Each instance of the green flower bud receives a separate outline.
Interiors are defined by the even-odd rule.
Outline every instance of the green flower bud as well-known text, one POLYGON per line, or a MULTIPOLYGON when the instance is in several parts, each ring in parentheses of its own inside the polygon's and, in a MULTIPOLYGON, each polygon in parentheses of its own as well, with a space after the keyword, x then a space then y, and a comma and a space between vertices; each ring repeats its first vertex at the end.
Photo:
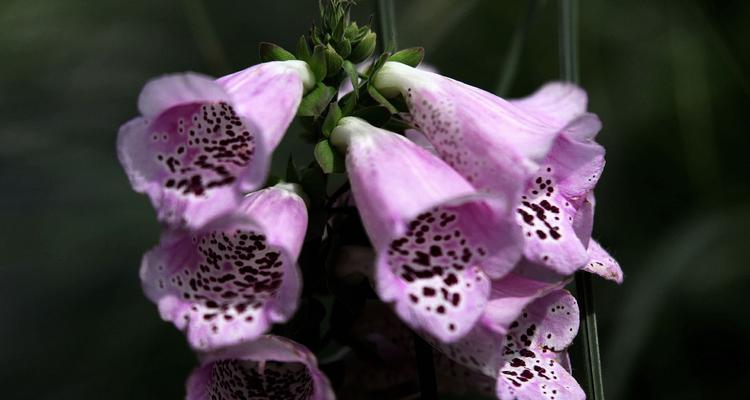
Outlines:
POLYGON ((377 43, 377 35, 373 32, 369 32, 353 49, 348 59, 354 63, 359 63, 364 61, 371 57, 375 50, 377 43))

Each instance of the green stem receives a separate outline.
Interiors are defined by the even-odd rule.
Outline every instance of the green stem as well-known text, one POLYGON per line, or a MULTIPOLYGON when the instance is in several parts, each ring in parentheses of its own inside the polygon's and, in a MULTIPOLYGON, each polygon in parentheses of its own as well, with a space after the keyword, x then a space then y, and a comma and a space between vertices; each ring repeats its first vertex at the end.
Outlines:
POLYGON ((578 0, 560 0, 559 5, 559 27, 560 75, 563 79, 577 84, 579 80, 578 61, 578 52, 577 48, 578 42, 578 0))
MULTIPOLYGON (((587 396, 588 400, 604 400, 602 372, 599 348, 593 289, 591 275, 580 270, 575 277, 576 290, 581 311, 581 341, 583 346, 587 396)), ((579 83, 578 47, 578 0, 560 0, 559 17, 559 25, 560 75, 564 80, 575 83, 579 83)))
POLYGON ((528 0, 526 8, 514 32, 506 54, 503 66, 502 74, 496 90, 497 95, 503 97, 507 96, 515 79, 523 50, 528 37, 528 33, 536 15, 538 9, 542 7, 545 1, 543 0, 528 0))
POLYGON ((381 46, 381 50, 392 52, 397 49, 397 40, 395 14, 394 1, 392 0, 376 0, 376 17, 378 21, 378 28, 379 42, 381 46))
POLYGON ((604 400, 604 396, 601 364, 598 338, 598 334, 591 274, 579 271, 575 276, 576 289, 579 306, 581 310, 581 339, 584 349, 584 361, 586 376, 587 398, 591 400, 604 400))

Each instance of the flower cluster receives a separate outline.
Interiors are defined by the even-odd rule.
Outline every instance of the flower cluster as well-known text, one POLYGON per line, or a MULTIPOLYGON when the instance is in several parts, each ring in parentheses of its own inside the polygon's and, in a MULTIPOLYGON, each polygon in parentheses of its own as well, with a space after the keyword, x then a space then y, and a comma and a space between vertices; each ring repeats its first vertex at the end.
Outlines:
POLYGON ((620 266, 591 237, 594 213, 594 188, 604 168, 604 149, 593 140, 602 126, 597 116, 587 112, 587 94, 574 84, 549 83, 528 98, 509 101, 419 67, 422 51, 413 49, 377 57, 365 72, 354 65, 373 55, 376 34, 348 20, 349 1, 336 1, 321 9, 323 25, 301 40, 296 56, 270 43, 260 46, 264 63, 218 79, 191 73, 164 76, 146 84, 137 103, 141 116, 123 125, 118 136, 118 155, 134 190, 148 196, 164 229, 160 243, 143 256, 140 274, 146 296, 157 305, 161 317, 183 331, 202 361, 187 382, 187 399, 334 399, 332 387, 309 347, 319 354, 336 342, 347 352, 367 346, 391 367, 364 366, 354 357, 333 357, 347 365, 349 373, 337 380, 339 390, 351 399, 367 388, 356 377, 367 372, 371 384, 413 379, 411 330, 434 347, 441 392, 481 391, 504 399, 583 399, 584 393, 571 375, 566 350, 578 331, 579 317, 576 299, 563 289, 573 273, 581 269, 621 283, 620 266), (296 115, 310 131, 316 162, 300 172, 292 160, 284 180, 268 184, 270 159, 296 115), (334 300, 333 314, 340 303, 361 303, 342 330, 335 315, 312 318, 299 304, 319 304, 321 298, 334 300), (363 282, 350 279, 354 270, 366 276, 378 300, 349 301, 363 282), (285 328, 301 308, 303 325, 315 322, 315 340, 285 328), (348 182, 329 195, 326 176, 345 171, 348 182), (314 247, 302 274, 299 267, 303 246, 314 247), (346 257, 353 244, 372 248, 359 252, 365 257, 346 257), (366 243, 357 243, 358 232, 366 233, 366 243), (316 335, 326 325, 332 334, 316 335), (392 378, 375 380, 380 371, 392 378), (303 345, 281 335, 298 338, 303 345))

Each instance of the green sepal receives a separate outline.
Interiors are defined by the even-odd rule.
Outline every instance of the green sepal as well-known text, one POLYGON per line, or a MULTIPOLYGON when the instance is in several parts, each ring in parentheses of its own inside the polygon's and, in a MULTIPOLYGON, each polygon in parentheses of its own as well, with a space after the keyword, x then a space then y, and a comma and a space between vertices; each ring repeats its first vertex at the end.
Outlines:
POLYGON ((410 124, 398 118, 391 118, 382 125, 380 127, 386 130, 397 133, 402 134, 406 131, 413 128, 410 124))
POLYGON ((391 54, 386 52, 380 55, 370 66, 367 71, 366 75, 372 79, 375 75, 384 65, 388 60, 391 54))
POLYGON ((316 87, 302 99, 301 103, 298 110, 297 115, 304 117, 319 117, 328 106, 328 105, 337 93, 337 90, 322 83, 318 83, 316 87))
POLYGON ((343 68, 351 83, 353 88, 354 97, 358 98, 359 94, 359 75, 355 65, 351 62, 346 59, 343 63, 343 68))
POLYGON ((329 107, 328 113, 323 123, 322 128, 322 132, 324 137, 329 138, 333 130, 343 116, 342 111, 337 102, 332 102, 329 107))
POLYGON ((425 52, 424 48, 420 47, 412 47, 414 48, 405 49, 397 52, 389 57, 388 60, 389 61, 397 62, 408 65, 412 67, 416 67, 423 61, 425 52))
POLYGON ((295 60, 296 58, 292 53, 277 45, 273 43, 265 42, 261 42, 259 46, 259 50, 260 58, 263 62, 280 61, 284 61, 295 60))
POLYGON ((360 42, 355 45, 348 59, 354 63, 358 63, 362 62, 366 60, 372 55, 375 50, 377 42, 377 34, 373 32, 369 32, 360 42))
POLYGON ((336 52, 344 59, 348 57, 351 53, 352 49, 351 41, 350 40, 345 38, 341 41, 337 43, 336 42, 335 48, 336 52))
POLYGON ((397 108, 390 102, 372 85, 368 85, 368 92, 371 97, 380 104, 388 110, 391 114, 395 114, 399 112, 397 108))
POLYGON ((360 28, 359 27, 357 23, 358 22, 353 22, 347 26, 345 30, 345 35, 343 36, 351 41, 352 40, 356 41, 358 38, 360 28))
POLYGON ((297 52, 296 54, 298 59, 309 63, 310 59, 311 59, 311 55, 309 47, 307 40, 303 34, 298 41, 297 46, 297 52))
POLYGON ((322 140, 314 147, 314 157, 323 172, 327 174, 343 172, 345 171, 344 160, 342 156, 333 148, 328 140, 322 140))
POLYGON ((330 44, 325 48, 327 71, 327 75, 328 77, 337 75, 341 69, 342 65, 344 61, 342 57, 336 52, 330 44))
POLYGON ((362 108, 353 113, 352 116, 360 118, 365 120, 372 125, 378 127, 383 127, 391 118, 392 113, 386 108, 382 106, 376 105, 362 108))
POLYGON ((319 82, 326 78, 328 72, 327 65, 327 61, 326 48, 323 46, 316 46, 312 55, 308 63, 316 78, 316 79, 319 82))
POLYGON ((333 40, 337 42, 343 40, 345 32, 345 28, 346 28, 344 19, 342 18, 337 20, 337 22, 333 30, 332 35, 333 40))
POLYGON ((370 27, 368 26, 364 26, 360 28, 359 28, 356 34, 352 37, 352 41, 354 42, 358 42, 365 38, 370 31, 370 27))

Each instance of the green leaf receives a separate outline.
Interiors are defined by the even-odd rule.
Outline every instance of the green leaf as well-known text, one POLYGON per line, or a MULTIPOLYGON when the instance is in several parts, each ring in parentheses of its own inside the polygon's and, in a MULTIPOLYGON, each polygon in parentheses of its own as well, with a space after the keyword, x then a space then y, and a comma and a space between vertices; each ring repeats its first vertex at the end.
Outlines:
POLYGON ((372 63, 368 69, 367 74, 368 77, 374 77, 378 70, 380 70, 383 66, 388 60, 390 56, 390 54, 388 53, 383 53, 372 63))
POLYGON ((397 133, 402 134, 407 130, 413 128, 411 125, 402 120, 398 118, 390 118, 382 125, 380 127, 386 130, 397 133))
POLYGON ((338 42, 342 40, 343 40, 346 26, 345 27, 345 22, 342 18, 337 21, 336 25, 333 30, 332 34, 334 41, 338 42))
POLYGON ((425 52, 424 48, 418 47, 413 48, 405 49, 397 52, 388 58, 388 62, 389 61, 399 62, 413 67, 417 67, 422 61, 424 57, 425 52))
POLYGON ((357 70, 353 63, 347 60, 343 62, 343 67, 353 87, 354 96, 358 98, 359 94, 359 75, 357 70))
POLYGON ((327 62, 326 47, 322 46, 316 46, 312 55, 308 63, 316 78, 318 82, 322 81, 326 76, 328 71, 327 68, 327 62))
POLYGON ((368 92, 372 98, 388 110, 392 114, 398 113, 397 108, 382 95, 374 86, 368 84, 368 92))
POLYGON ((309 63, 311 56, 310 50, 306 39, 304 35, 298 40, 297 49, 297 58, 304 61, 309 63))
POLYGON ((314 151, 314 156, 317 162, 324 173, 329 174, 336 172, 344 172, 345 170, 343 157, 333 148, 328 140, 323 140, 316 145, 314 151))
POLYGON ((375 50, 377 42, 377 35, 373 32, 369 32, 360 42, 355 45, 348 59, 354 63, 358 63, 362 62, 366 60, 372 55, 375 50))
POLYGON ((297 115, 305 117, 319 117, 327 107, 338 91, 321 83, 319 83, 313 90, 302 99, 297 115))
POLYGON ((282 61, 295 60, 296 58, 292 53, 275 44, 267 42, 260 42, 259 49, 260 57, 263 62, 278 61, 282 61))
POLYGON ((336 126, 343 115, 341 110, 339 106, 336 102, 331 103, 327 116, 322 126, 322 132, 324 137, 328 138, 336 126))

